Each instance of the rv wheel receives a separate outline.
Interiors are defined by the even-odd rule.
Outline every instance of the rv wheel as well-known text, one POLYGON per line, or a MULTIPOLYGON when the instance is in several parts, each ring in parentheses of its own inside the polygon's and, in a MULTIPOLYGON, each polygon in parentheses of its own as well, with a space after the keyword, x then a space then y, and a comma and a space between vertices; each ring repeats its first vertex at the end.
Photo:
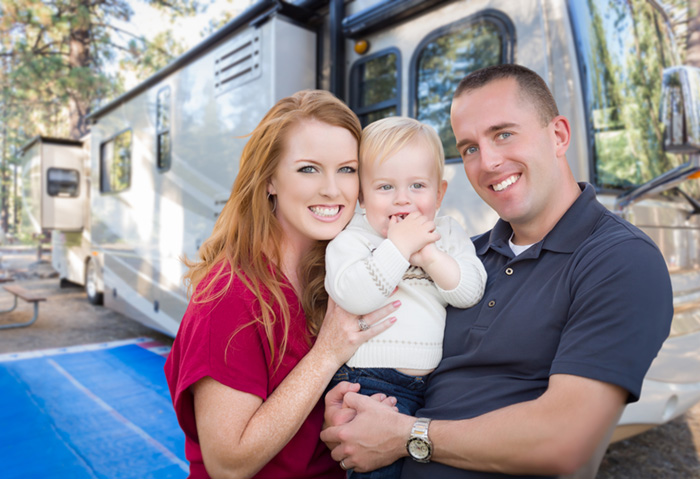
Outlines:
POLYGON ((86 266, 86 274, 85 289, 87 294, 87 298, 90 303, 94 305, 103 305, 103 293, 98 292, 97 287, 97 269, 93 261, 89 260, 86 266))

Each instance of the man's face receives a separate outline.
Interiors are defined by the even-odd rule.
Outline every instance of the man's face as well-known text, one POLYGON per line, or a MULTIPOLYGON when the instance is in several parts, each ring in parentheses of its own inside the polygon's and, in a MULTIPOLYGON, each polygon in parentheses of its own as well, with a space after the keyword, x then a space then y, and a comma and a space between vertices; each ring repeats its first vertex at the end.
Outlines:
POLYGON ((451 122, 467 176, 478 195, 515 229, 521 226, 535 225, 552 215, 550 204, 556 203, 558 195, 567 185, 563 167, 568 168, 564 154, 566 148, 561 148, 557 131, 557 118, 544 127, 534 105, 519 95, 519 88, 515 79, 504 79, 491 82, 485 86, 461 95, 453 101, 451 112, 451 122))

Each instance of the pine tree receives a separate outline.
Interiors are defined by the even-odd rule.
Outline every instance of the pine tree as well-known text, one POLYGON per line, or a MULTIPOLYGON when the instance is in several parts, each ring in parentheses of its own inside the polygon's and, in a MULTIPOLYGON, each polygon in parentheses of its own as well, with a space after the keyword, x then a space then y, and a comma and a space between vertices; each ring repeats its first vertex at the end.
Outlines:
MULTIPOLYGON (((133 35, 118 27, 118 21, 129 22, 134 13, 127 0, 2 0, 0 7, 0 139, 2 143, 2 188, 0 192, 3 230, 7 231, 8 163, 13 162, 20 146, 36 135, 79 139, 90 130, 84 119, 92 109, 123 92, 125 73, 130 73, 144 79, 184 52, 185 48, 174 39, 170 31, 165 31, 149 41, 142 35, 133 35)), ((193 15, 207 7, 196 0, 141 0, 161 11, 172 21, 180 17, 193 15)))

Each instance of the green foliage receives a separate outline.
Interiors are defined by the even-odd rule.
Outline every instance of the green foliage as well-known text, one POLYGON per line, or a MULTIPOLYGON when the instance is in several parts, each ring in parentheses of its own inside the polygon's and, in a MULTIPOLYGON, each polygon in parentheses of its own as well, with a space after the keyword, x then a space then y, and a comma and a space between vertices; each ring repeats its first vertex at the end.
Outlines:
MULTIPOLYGON (((123 92, 126 75, 144 79, 163 67, 185 51, 168 30, 149 41, 141 34, 135 35, 118 28, 118 22, 129 22, 134 14, 128 0, 3 0, 0 4, 0 140, 2 159, 0 167, 0 209, 3 213, 1 227, 6 230, 10 174, 8 170, 16 161, 21 146, 36 135, 79 138, 89 131, 84 117, 99 105, 123 92)), ((195 0, 140 0, 164 12, 163 16, 171 21, 200 12, 209 4, 195 0)))

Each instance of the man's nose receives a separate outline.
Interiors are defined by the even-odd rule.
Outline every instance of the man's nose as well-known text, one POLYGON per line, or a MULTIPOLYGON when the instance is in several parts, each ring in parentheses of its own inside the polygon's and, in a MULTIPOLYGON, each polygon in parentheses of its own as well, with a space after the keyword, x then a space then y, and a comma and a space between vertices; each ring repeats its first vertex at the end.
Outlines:
POLYGON ((487 145, 480 146, 480 156, 482 168, 487 171, 494 171, 503 164, 503 158, 500 152, 490 144, 485 144, 487 145))

